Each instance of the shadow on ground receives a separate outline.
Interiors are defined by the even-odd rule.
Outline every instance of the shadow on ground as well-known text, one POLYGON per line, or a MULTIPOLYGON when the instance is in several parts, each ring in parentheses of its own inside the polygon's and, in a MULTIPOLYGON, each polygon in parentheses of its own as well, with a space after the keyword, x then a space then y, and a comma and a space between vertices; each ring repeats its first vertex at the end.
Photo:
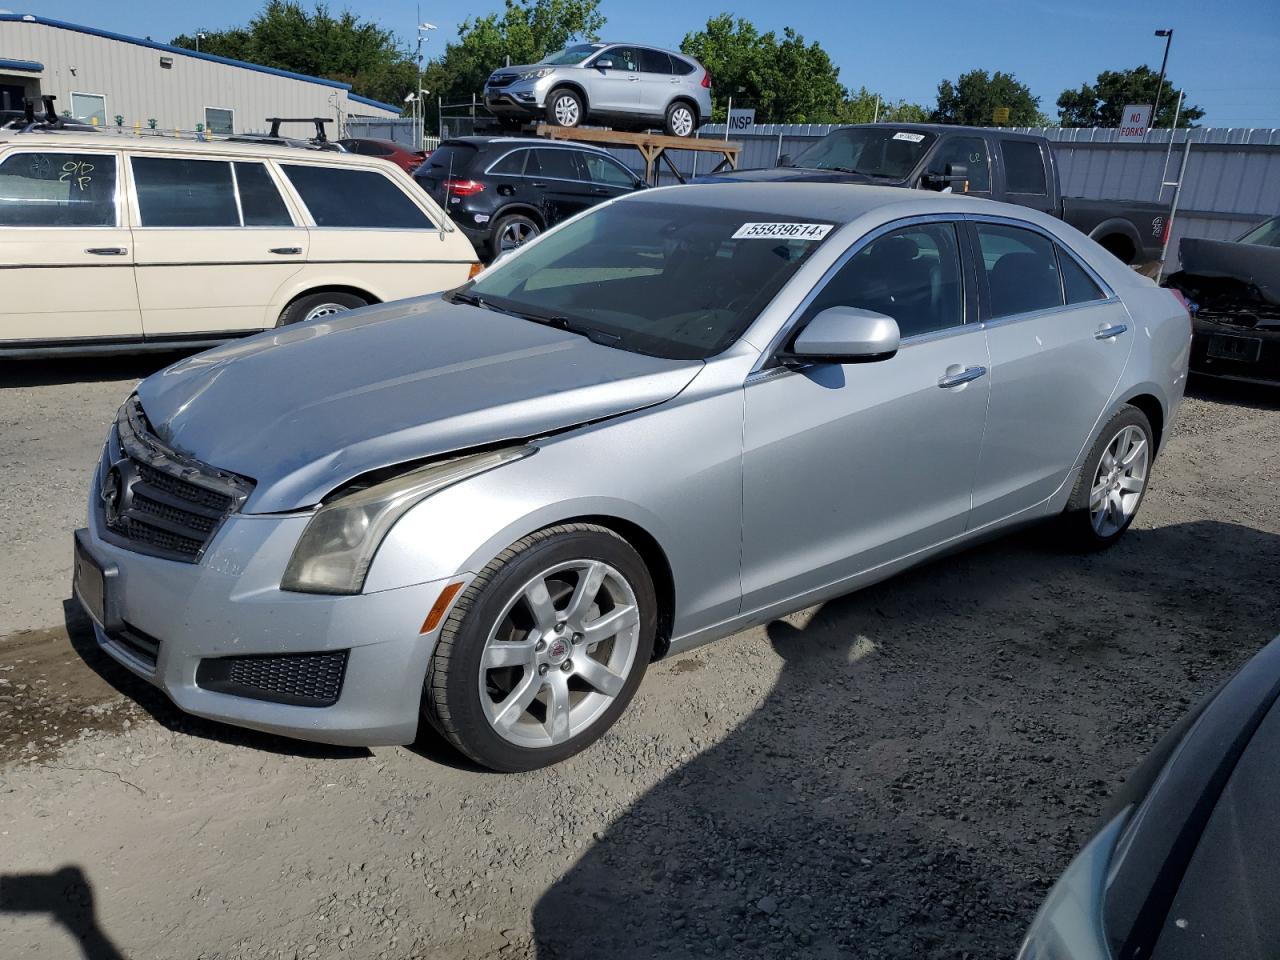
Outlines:
POLYGON ((0 376, 0 389, 72 383, 114 381, 128 379, 142 379, 174 363, 193 352, 189 350, 180 352, 161 352, 67 358, 51 357, 16 360, 6 360, 0 376))
POLYGON ((97 918, 92 886, 83 871, 78 866, 66 866, 52 873, 40 874, 0 874, 0 914, 30 914, 47 916, 50 922, 60 925, 78 943, 83 960, 125 960, 125 956, 101 929, 97 918))
POLYGON ((1280 410, 1280 382, 1273 385, 1238 382, 1193 374, 1188 381, 1187 394, 1200 399, 1222 403, 1249 407, 1260 410, 1280 410))
POLYGON ((780 677, 758 710, 719 743, 674 772, 630 807, 537 903, 532 919, 539 958, 768 957, 946 958, 1012 956, 1035 907, 1093 827, 1102 804, 1143 752, 1188 707, 1280 630, 1273 592, 1280 537, 1233 524, 1196 522, 1131 533, 1107 554, 1069 557, 1041 544, 1039 530, 958 555, 825 605, 806 624, 797 616, 768 626, 769 642, 783 663, 780 677))

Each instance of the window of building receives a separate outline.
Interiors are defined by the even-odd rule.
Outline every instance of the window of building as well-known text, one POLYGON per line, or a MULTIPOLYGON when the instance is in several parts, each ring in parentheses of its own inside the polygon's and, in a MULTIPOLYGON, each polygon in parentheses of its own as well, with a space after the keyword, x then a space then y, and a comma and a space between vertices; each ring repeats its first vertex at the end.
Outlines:
POLYGON ((87 122, 96 122, 98 126, 105 127, 107 120, 105 96, 100 94, 78 93, 72 92, 71 97, 71 111, 74 118, 83 119, 87 122))
POLYGON ((0 164, 0 225, 44 227, 116 226, 116 161, 112 156, 73 152, 19 152, 8 155, 0 164))
POLYGON ((231 136, 234 132, 234 110, 227 108, 205 107, 205 130, 210 134, 231 136))

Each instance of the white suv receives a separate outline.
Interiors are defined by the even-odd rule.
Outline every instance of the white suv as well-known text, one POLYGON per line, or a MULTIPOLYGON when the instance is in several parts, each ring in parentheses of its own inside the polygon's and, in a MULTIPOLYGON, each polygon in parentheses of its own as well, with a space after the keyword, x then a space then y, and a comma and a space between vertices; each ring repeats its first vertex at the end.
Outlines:
POLYGON ((199 346, 376 302, 424 294, 459 285, 479 266, 470 242, 405 172, 378 158, 252 143, 210 142, 53 130, 0 133, 0 262, 7 284, 0 302, 0 356, 199 346))
POLYGON ((711 77, 703 65, 685 54, 646 46, 612 43, 582 43, 554 53, 537 64, 508 67, 497 70, 487 80, 484 91, 485 105, 506 126, 541 119, 562 127, 575 127, 588 122, 606 122, 618 129, 661 126, 666 134, 687 138, 712 116, 711 77))

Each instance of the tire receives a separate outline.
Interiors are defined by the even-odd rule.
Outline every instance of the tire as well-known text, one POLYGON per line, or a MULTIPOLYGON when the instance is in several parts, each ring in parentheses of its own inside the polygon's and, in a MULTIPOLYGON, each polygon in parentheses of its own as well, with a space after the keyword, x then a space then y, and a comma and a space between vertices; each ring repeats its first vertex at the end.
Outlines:
POLYGON ((278 319, 277 328, 305 321, 313 320, 369 305, 369 301, 357 295, 341 292, 320 292, 299 297, 287 306, 278 319))
POLYGON ((698 128, 697 110, 686 101, 677 100, 670 104, 666 111, 663 128, 665 133, 670 136, 685 137, 692 137, 698 128))
POLYGON ((523 214, 514 213, 499 217, 494 223, 489 240, 489 245, 492 256, 496 258, 519 247, 533 239, 543 231, 541 225, 531 217, 523 214))
POLYGON ((571 128, 579 126, 586 121, 586 109, 582 97, 574 90, 562 87, 552 91, 546 101, 546 112, 547 122, 552 125, 571 128))
POLYGON ((467 588, 446 620, 427 672, 423 701, 424 717, 464 754, 482 766, 501 772, 529 771, 562 761, 588 747, 612 726, 632 699, 653 653, 658 607, 652 580, 642 558, 625 540, 606 528, 582 522, 548 527, 519 540, 487 565, 467 588), (572 610, 588 571, 594 571, 595 593, 584 587, 588 605, 572 610), (593 643, 589 628, 617 612, 616 617, 593 643))
POLYGON ((1151 426, 1145 414, 1135 406, 1122 406, 1102 430, 1086 458, 1060 522, 1062 533, 1068 546, 1083 551, 1095 551, 1109 547, 1121 538, 1136 516, 1146 492, 1155 451, 1151 426))

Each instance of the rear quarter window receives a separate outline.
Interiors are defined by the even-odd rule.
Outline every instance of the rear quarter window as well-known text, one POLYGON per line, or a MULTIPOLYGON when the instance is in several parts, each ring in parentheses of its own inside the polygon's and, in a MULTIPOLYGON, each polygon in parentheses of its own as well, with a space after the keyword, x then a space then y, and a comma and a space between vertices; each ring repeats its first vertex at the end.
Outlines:
POLYGON ((1019 194, 1046 195, 1047 189, 1045 166, 1040 145, 1032 141, 1020 140, 1001 140, 1000 148, 1005 170, 1007 192, 1019 194))
POLYGON ((282 164, 282 168, 302 199, 317 227, 404 229, 422 229, 434 227, 434 223, 391 179, 377 171, 306 165, 282 164))

